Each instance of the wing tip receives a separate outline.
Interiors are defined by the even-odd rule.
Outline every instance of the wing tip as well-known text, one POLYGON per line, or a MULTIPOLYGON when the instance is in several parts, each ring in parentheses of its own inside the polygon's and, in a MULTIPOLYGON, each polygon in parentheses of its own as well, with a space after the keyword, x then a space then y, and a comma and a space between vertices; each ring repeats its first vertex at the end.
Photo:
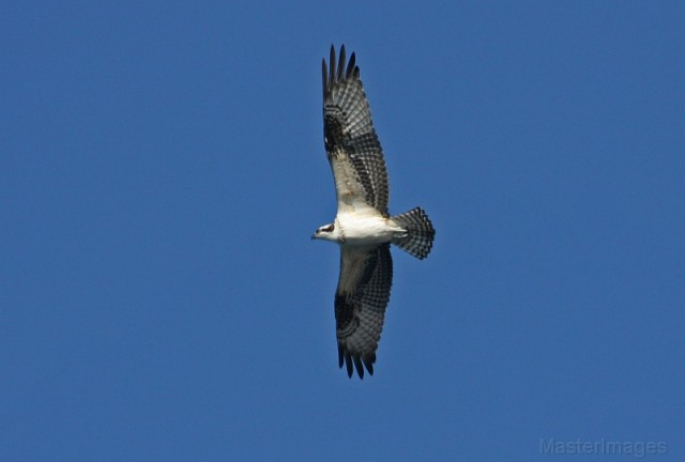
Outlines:
POLYGON ((369 376, 373 376, 374 372, 374 364, 376 360, 376 354, 372 353, 364 355, 353 354, 339 345, 338 351, 339 355, 339 368, 343 369, 343 365, 345 365, 347 374, 350 379, 353 377, 355 370, 362 381, 364 378, 365 372, 368 372, 369 376))
POLYGON ((349 79, 360 79, 360 74, 359 68, 356 64, 356 53, 352 52, 348 61, 346 57, 346 49, 344 44, 342 44, 336 57, 335 45, 331 44, 329 55, 329 61, 327 64, 325 58, 322 59, 322 71, 324 96, 330 92, 333 85, 337 82, 349 79))

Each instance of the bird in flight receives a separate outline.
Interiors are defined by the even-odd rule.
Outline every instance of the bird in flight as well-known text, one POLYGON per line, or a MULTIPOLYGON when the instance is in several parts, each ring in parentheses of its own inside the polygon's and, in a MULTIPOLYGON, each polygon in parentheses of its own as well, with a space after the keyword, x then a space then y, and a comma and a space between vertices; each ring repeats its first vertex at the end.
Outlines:
POLYGON ((393 270, 390 243, 394 244, 420 260, 426 258, 432 247, 435 231, 426 213, 419 207, 392 217, 388 214, 389 191, 388 176, 380 143, 373 125, 369 104, 364 91, 354 52, 347 63, 344 44, 336 60, 335 48, 331 46, 329 64, 322 60, 324 134, 325 150, 333 173, 337 197, 337 213, 334 222, 318 228, 312 238, 331 241, 339 244, 341 250, 340 273, 334 301, 339 367, 345 365, 350 379, 355 371, 363 379, 365 369, 372 376, 386 308, 390 298, 393 270))

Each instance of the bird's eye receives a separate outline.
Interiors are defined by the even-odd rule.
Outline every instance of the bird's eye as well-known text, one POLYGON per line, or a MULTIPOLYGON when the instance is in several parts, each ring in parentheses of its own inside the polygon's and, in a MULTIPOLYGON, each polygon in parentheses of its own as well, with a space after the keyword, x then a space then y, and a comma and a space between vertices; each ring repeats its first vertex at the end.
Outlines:
POLYGON ((327 226, 326 227, 322 229, 327 232, 332 232, 334 229, 334 224, 332 224, 327 226))

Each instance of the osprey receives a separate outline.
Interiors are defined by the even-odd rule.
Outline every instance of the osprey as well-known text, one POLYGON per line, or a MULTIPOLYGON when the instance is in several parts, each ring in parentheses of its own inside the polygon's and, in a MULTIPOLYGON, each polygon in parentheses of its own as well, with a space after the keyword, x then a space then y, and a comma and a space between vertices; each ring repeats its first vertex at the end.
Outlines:
POLYGON ((322 60, 324 135, 325 149, 333 172, 337 196, 337 214, 334 222, 318 228, 312 238, 328 240, 339 244, 341 251, 340 275, 334 300, 339 367, 346 365, 348 376, 352 377, 355 367, 360 379, 364 377, 364 368, 372 375, 386 309, 391 291, 393 269, 390 247, 391 242, 418 259, 424 259, 430 252, 436 233, 426 213, 419 207, 402 214, 391 217, 388 212, 389 191, 388 176, 381 147, 373 125, 370 110, 353 52, 347 63, 343 44, 336 62, 335 48, 331 45, 329 66, 322 60))

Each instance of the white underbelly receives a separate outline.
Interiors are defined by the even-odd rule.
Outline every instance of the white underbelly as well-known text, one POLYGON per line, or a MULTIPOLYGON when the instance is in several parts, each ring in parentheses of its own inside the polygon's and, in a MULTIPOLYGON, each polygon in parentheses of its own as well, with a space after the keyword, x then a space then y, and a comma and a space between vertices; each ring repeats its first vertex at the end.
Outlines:
POLYGON ((340 226, 344 236, 344 244, 351 245, 376 245, 388 242, 399 232, 403 229, 390 226, 387 219, 380 216, 373 216, 359 217, 351 214, 337 217, 337 226, 340 226))

